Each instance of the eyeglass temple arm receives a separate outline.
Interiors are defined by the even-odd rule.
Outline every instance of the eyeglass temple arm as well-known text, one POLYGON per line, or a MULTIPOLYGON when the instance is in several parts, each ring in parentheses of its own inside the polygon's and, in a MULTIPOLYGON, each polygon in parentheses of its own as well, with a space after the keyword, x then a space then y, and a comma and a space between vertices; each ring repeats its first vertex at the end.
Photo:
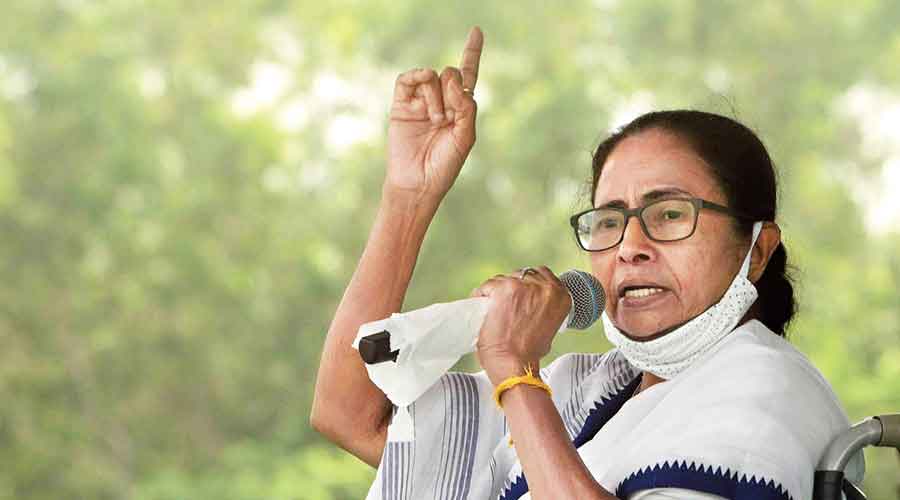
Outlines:
POLYGON ((755 220, 756 218, 752 216, 738 212, 728 207, 711 202, 701 199, 697 199, 700 208, 705 208, 710 209, 731 215, 736 217, 745 219, 750 220, 755 220))

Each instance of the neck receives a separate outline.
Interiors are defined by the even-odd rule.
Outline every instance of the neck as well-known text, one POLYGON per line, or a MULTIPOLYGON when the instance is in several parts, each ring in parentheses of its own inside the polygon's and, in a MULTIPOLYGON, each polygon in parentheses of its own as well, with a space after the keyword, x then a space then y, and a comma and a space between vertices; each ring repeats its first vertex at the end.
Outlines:
POLYGON ((642 372, 641 381, 637 389, 634 394, 637 394, 654 385, 658 383, 664 382, 667 380, 661 378, 650 372, 645 371, 642 372))
MULTIPOLYGON (((641 377, 641 382, 633 394, 633 396, 658 383, 665 382, 666 380, 648 371, 643 371, 641 377)), ((749 312, 747 312, 738 323, 738 327, 743 324, 752 319, 758 319, 755 314, 757 305, 755 303, 749 312)))

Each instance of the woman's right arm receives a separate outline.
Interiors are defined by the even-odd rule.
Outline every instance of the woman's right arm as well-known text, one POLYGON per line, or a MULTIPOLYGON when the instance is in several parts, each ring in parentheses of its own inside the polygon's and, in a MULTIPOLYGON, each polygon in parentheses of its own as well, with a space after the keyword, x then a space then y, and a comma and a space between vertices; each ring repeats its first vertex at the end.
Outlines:
POLYGON ((374 467, 378 467, 385 444, 391 405, 385 396, 370 380, 358 352, 350 346, 361 324, 385 318, 400 310, 427 229, 441 201, 454 182, 475 140, 476 105, 471 93, 464 93, 463 88, 474 89, 483 41, 482 32, 477 27, 470 30, 460 69, 448 67, 439 75, 432 69, 414 69, 397 77, 388 130, 388 162, 381 202, 363 254, 338 306, 325 340, 317 377, 310 419, 312 427, 332 441, 374 467))
POLYGON ((318 372, 310 424, 324 436, 371 465, 377 467, 386 438, 387 419, 391 411, 391 404, 380 390, 370 381, 359 353, 350 346, 361 324, 387 317, 400 310, 427 227, 437 208, 436 203, 397 193, 384 192, 366 248, 340 302, 326 338, 318 372))

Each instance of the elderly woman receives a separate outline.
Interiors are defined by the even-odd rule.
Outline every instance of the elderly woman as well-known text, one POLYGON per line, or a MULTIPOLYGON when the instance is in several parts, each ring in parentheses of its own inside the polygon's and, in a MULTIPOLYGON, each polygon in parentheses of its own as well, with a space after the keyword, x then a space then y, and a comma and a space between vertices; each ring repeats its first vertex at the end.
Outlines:
MULTIPOLYGON (((372 382, 351 343, 360 325, 400 310, 421 243, 441 200, 451 187, 475 141, 475 88, 483 37, 477 27, 470 32, 460 69, 414 69, 398 76, 390 120, 388 165, 381 204, 366 248, 338 308, 326 340, 318 376, 311 422, 317 430, 379 471, 368 498, 427 499, 673 499, 678 498, 809 499, 815 464, 831 438, 850 424, 838 400, 818 370, 782 337, 794 311, 793 289, 785 273, 787 255, 776 222, 776 186, 773 165, 762 143, 749 129, 726 117, 695 111, 662 111, 640 116, 605 140, 593 154, 592 208, 571 217, 580 248, 590 253, 592 272, 608 294, 603 329, 615 348, 603 354, 567 354, 539 368, 571 303, 561 282, 545 266, 496 276, 476 288, 471 295, 489 297, 489 309, 478 338, 476 354, 484 371, 474 374, 448 373, 411 406, 415 440, 395 440, 391 433, 392 405, 372 382)), ((862 479, 862 456, 856 456, 847 472, 849 478, 862 479)))

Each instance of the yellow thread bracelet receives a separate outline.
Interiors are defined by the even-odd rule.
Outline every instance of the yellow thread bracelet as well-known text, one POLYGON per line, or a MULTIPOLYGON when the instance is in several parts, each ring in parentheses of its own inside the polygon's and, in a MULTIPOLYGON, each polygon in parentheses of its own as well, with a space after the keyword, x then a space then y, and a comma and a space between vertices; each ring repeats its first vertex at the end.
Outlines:
POLYGON ((520 376, 510 377, 501 382, 495 389, 494 394, 494 399, 498 407, 502 409, 502 405, 500 400, 502 393, 518 384, 525 384, 540 388, 546 391, 552 397, 552 390, 547 384, 540 379, 534 376, 530 366, 526 366, 525 369, 526 375, 520 376))
MULTIPOLYGON (((509 377, 503 381, 495 388, 494 397, 496 403, 502 410, 502 405, 500 399, 502 393, 514 386, 520 384, 525 384, 540 388, 546 391, 552 398, 552 390, 548 385, 538 378, 534 376, 530 366, 525 367, 526 375, 522 376, 509 377)), ((513 439, 510 437, 508 444, 511 448, 513 445, 513 439)))

